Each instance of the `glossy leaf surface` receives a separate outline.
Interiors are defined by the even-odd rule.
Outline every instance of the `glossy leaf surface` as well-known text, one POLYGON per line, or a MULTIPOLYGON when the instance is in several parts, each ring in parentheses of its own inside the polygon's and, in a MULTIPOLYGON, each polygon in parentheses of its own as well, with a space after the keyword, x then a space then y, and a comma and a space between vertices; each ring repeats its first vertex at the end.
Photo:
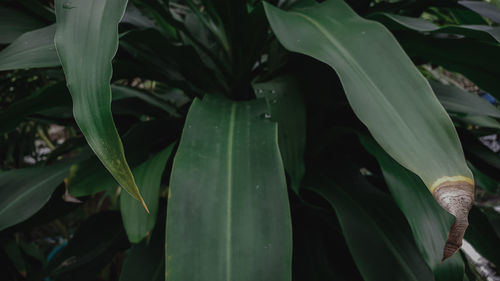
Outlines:
POLYGON ((124 13, 127 2, 126 0, 113 1, 85 0, 72 1, 58 0, 56 4, 57 30, 55 37, 55 45, 65 73, 67 84, 73 99, 73 111, 75 119, 90 146, 104 165, 122 187, 146 207, 125 158, 122 144, 111 115, 111 92, 110 81, 112 73, 111 62, 118 48, 118 25, 124 13))
POLYGON ((285 177, 278 146, 277 125, 266 118, 268 111, 264 100, 245 102, 232 102, 209 96, 202 100, 195 100, 190 108, 179 147, 175 157, 172 171, 168 204, 166 241, 167 247, 166 280, 171 281, 220 280, 232 281, 269 280, 278 281, 291 280, 291 255, 292 251, 291 226, 285 177))
POLYGON ((434 95, 429 85, 404 52, 395 39, 384 27, 377 23, 365 20, 355 14, 343 1, 331 0, 309 7, 286 12, 280 10, 268 4, 264 4, 272 28, 279 40, 287 49, 314 57, 335 69, 339 76, 350 104, 357 116, 368 128, 379 144, 398 162, 421 177, 430 190, 439 178, 460 176, 471 178, 472 174, 466 165, 459 140, 449 117, 434 95))

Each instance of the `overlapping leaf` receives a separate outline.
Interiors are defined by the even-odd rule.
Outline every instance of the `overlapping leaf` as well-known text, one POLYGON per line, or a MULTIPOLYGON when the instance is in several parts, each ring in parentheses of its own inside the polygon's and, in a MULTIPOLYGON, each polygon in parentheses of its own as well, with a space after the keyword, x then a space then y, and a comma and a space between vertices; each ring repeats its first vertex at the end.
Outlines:
POLYGON ((120 196, 120 210, 122 214, 123 223, 130 242, 137 243, 150 234, 155 225, 158 210, 160 183, 165 167, 166 163, 172 152, 173 146, 172 144, 154 157, 133 169, 133 173, 138 183, 142 188, 143 197, 150 211, 150 214, 145 213, 139 203, 129 196, 120 196))
POLYGON ((44 24, 43 22, 24 12, 19 10, 6 7, 0 6, 0 44, 5 44, 10 43, 24 33, 33 30, 37 29, 43 26, 44 24))
POLYGON ((124 13, 127 0, 114 1, 84 0, 72 1, 58 0, 56 4, 57 30, 55 37, 55 45, 65 73, 67 84, 73 99, 73 111, 75 119, 90 146, 103 164, 123 188, 146 207, 125 158, 122 144, 111 115, 111 92, 110 81, 112 73, 111 61, 118 49, 118 25, 124 13))
POLYGON ((306 139, 306 121, 305 102, 301 92, 300 85, 294 80, 293 76, 283 76, 267 82, 254 84, 255 93, 258 98, 265 97, 270 107, 271 120, 278 123, 278 141, 285 169, 290 175, 292 189, 298 193, 302 179, 305 173, 305 166, 304 159, 306 139))
POLYGON ((179 147, 174 160, 172 171, 168 204, 166 241, 167 245, 166 280, 171 281, 196 280, 216 280, 239 281, 262 280, 291 281, 291 254, 292 248, 290 215, 283 167, 278 147, 277 125, 266 119, 267 110, 265 101, 233 102, 207 96, 201 101, 196 99, 190 108, 179 147))
POLYGON ((0 71, 16 69, 42 67, 60 66, 60 62, 54 47, 54 36, 56 29, 56 25, 51 25, 45 27, 24 33, 4 49, 0 51, 0 71))
POLYGON ((452 25, 438 26, 431 22, 419 18, 415 18, 393 14, 383 13, 377 13, 370 16, 370 18, 381 22, 391 30, 410 30, 420 32, 439 34, 437 33, 445 33, 462 35, 471 38, 488 41, 494 43, 500 42, 500 27, 493 27, 485 25, 452 25))

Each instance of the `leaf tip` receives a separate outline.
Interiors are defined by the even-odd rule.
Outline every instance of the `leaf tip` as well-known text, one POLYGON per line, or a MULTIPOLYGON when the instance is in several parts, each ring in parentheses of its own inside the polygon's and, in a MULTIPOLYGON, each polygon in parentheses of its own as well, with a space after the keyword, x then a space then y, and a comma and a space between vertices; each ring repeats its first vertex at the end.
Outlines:
POLYGON ((150 214, 150 212, 143 198, 141 197, 143 196, 139 196, 139 200, 141 204, 144 208, 147 213, 150 214))
POLYGON ((436 200, 444 209, 455 217, 455 221, 451 227, 443 250, 443 257, 442 261, 444 261, 455 254, 460 249, 465 232, 468 226, 468 214, 474 203, 474 187, 472 179, 463 177, 458 180, 454 177, 441 181, 433 190, 433 195, 436 200))

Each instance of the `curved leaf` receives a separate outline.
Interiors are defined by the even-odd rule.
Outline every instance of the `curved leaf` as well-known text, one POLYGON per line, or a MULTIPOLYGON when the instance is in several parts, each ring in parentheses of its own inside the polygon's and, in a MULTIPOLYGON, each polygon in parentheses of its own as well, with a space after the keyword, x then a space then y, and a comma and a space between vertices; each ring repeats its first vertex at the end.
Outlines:
POLYGON ((0 6, 0 44, 5 44, 10 43, 24 33, 42 27, 44 23, 36 19, 36 18, 16 9, 0 6))
POLYGON ((139 203, 129 196, 120 196, 120 209, 124 226, 128 237, 131 243, 138 243, 145 237, 149 236, 155 225, 158 210, 160 183, 165 167, 173 149, 174 145, 170 145, 151 159, 145 162, 133 169, 133 173, 139 185, 142 186, 143 197, 150 210, 150 214, 145 213, 139 203))
POLYGON ((77 0, 73 1, 57 0, 56 5, 57 30, 55 37, 55 45, 65 73, 67 84, 73 99, 73 111, 75 119, 90 146, 103 164, 123 188, 132 196, 141 202, 146 210, 148 210, 141 196, 125 158, 122 144, 113 121, 111 110, 111 92, 110 81, 112 73, 111 62, 118 48, 118 25, 124 13, 127 1, 123 0, 116 1, 106 0, 77 0))
POLYGON ((362 179, 358 178, 343 171, 332 177, 320 174, 306 180, 306 187, 316 192, 331 204, 339 220, 344 237, 356 264, 364 280, 368 281, 389 280, 433 280, 432 273, 420 254, 412 239, 404 218, 399 214, 397 208, 388 196, 370 186, 362 179), (336 180, 342 178, 341 182, 336 180))
POLYGON ((19 37, 4 49, 0 51, 0 71, 16 69, 42 67, 60 66, 60 62, 54 47, 54 36, 56 28, 56 25, 51 25, 25 33, 19 37))
POLYGON ((441 38, 426 36, 419 34, 398 33, 397 38, 400 43, 408 54, 413 58, 424 60, 440 65, 448 70, 461 73, 477 85, 483 90, 488 92, 500 99, 500 89, 498 86, 498 77, 500 77, 500 69, 497 62, 500 61, 500 44, 495 44, 487 42, 463 38, 441 38))
POLYGON ((294 191, 298 193, 305 170, 304 158, 306 141, 306 113, 305 102, 301 92, 300 85, 296 82, 292 76, 283 76, 267 82, 253 84, 257 98, 265 97, 270 107, 271 113, 271 120, 278 123, 278 140, 284 166, 290 177, 291 187, 294 191))
POLYGON ((1 230, 25 220, 42 208, 45 203, 49 200, 52 193, 68 174, 70 165, 69 163, 61 163, 54 165, 42 167, 18 169, 5 172, 0 172, 0 230, 1 230))
POLYGON ((483 115, 500 118, 500 110, 487 101, 476 94, 468 92, 452 85, 446 85, 433 81, 429 81, 431 86, 437 97, 446 110, 453 112, 477 115, 483 115))
POLYGON ((499 8, 495 6, 490 3, 483 1, 458 1, 459 4, 491 20, 497 23, 500 23, 500 8, 499 8))
POLYGON ((500 43, 500 27, 493 27, 485 25, 452 25, 440 26, 436 25, 431 22, 418 18, 408 17, 394 14, 382 13, 377 13, 368 17, 371 19, 379 21, 391 30, 411 30, 419 32, 459 34, 471 38, 489 41, 493 43, 500 43))
POLYGON ((391 194, 399 208, 405 216, 412 230, 414 238, 419 250, 426 262, 433 271, 436 281, 447 280, 451 281, 460 280, 464 273, 464 266, 461 258, 457 255, 448 260, 444 263, 441 263, 442 255, 442 250, 446 242, 448 231, 453 223, 453 217, 440 207, 429 192, 421 180, 415 175, 401 166, 388 155, 373 140, 363 135, 360 139, 364 147, 376 158, 380 165, 386 182, 391 194))
POLYGON ((171 177, 167 216, 166 251, 166 281, 198 280, 239 281, 263 280, 284 281, 291 281, 292 233, 285 177, 278 146, 277 133, 277 126, 265 118, 267 113, 265 101, 261 100, 246 102, 232 102, 205 95, 203 101, 196 99, 191 106, 177 153, 174 160, 171 177))
POLYGON ((265 3, 266 12, 272 28, 281 43, 289 50, 308 55, 325 63, 335 69, 338 74, 350 105, 359 119, 366 125, 375 139, 391 157, 420 177, 441 205, 458 219, 450 231, 450 240, 446 244, 444 258, 448 257, 457 251, 466 228, 468 211, 472 205, 474 188, 471 171, 467 167, 459 140, 450 118, 435 96, 426 80, 419 72, 391 34, 381 24, 363 19, 354 13, 342 0, 328 0, 319 4, 286 12, 265 3), (458 197, 462 200, 450 200, 458 197))

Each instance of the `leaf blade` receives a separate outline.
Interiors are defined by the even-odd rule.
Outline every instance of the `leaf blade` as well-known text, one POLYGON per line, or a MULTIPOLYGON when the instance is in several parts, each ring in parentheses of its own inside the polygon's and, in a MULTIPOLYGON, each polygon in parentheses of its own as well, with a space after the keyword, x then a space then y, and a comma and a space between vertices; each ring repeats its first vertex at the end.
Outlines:
POLYGON ((286 185, 277 142, 277 130, 276 125, 259 117, 267 111, 263 100, 248 102, 231 102, 206 96, 203 101, 195 100, 189 111, 181 141, 175 158, 171 178, 167 217, 167 259, 166 272, 168 281, 187 280, 291 280, 291 228, 286 185))
POLYGON ((129 196, 120 196, 120 210, 122 214, 123 224, 128 237, 131 243, 139 243, 142 239, 150 234, 154 227, 158 210, 160 183, 164 168, 172 152, 174 145, 170 145, 152 158, 133 169, 134 176, 142 187, 144 200, 149 207, 150 213, 146 214, 139 203, 129 196))
POLYGON ((56 10, 57 28, 55 38, 56 49, 65 73, 67 84, 73 99, 73 111, 75 119, 90 146, 102 163, 124 189, 133 197, 141 202, 147 211, 147 208, 136 184, 134 178, 125 158, 122 143, 116 129, 111 112, 111 88, 110 83, 112 72, 111 62, 118 48, 118 25, 125 11, 127 0, 115 1, 76 1, 68 2, 61 0, 56 2, 56 10))
POLYGON ((363 19, 354 13, 344 1, 328 0, 319 4, 286 12, 265 3, 265 8, 271 27, 281 43, 289 50, 307 55, 326 63, 337 72, 351 107, 357 116, 366 126, 375 139, 391 157, 421 178, 440 204, 457 218, 457 222, 450 232, 450 241, 446 244, 444 259, 459 249, 452 245, 460 245, 467 223, 467 214, 472 205, 473 197, 473 183, 472 174, 466 164, 461 145, 450 118, 433 93, 429 85, 391 34, 381 24, 363 19), (364 47, 371 45, 370 52, 364 47), (458 197, 462 200, 447 200, 458 197), (294 27, 294 32, 290 32, 290 26, 294 27))

